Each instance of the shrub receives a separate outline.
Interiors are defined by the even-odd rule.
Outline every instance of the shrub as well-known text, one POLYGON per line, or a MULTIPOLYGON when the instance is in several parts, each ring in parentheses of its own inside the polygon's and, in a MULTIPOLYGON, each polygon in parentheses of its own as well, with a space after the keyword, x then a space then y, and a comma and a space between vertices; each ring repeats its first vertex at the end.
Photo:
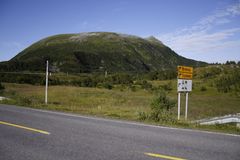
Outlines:
POLYGON ((1 83, 0 81, 0 91, 4 90, 5 88, 1 83))
POLYGON ((133 84, 133 77, 131 75, 122 73, 117 73, 115 74, 114 74, 108 77, 107 80, 108 81, 113 83, 114 84, 127 84, 125 85, 133 84))
POLYGON ((207 91, 207 88, 204 86, 203 85, 200 89, 200 91, 207 91))
POLYGON ((108 82, 103 82, 105 83, 99 83, 98 82, 97 87, 102 88, 102 87, 110 90, 114 87, 113 86, 112 84, 108 82))
POLYGON ((147 113, 142 111, 139 111, 138 114, 138 119, 142 121, 146 120, 148 117, 147 113))
POLYGON ((165 92, 164 91, 160 91, 157 96, 157 97, 154 98, 151 104, 151 107, 152 111, 150 117, 152 119, 155 121, 162 121, 166 122, 170 120, 171 122, 172 118, 171 114, 170 109, 174 107, 176 103, 177 102, 173 101, 167 97, 165 92))
POLYGON ((142 89, 149 90, 151 90, 153 86, 151 86, 153 85, 145 80, 143 80, 141 86, 142 84, 142 89))
POLYGON ((173 107, 175 106, 175 102, 169 99, 170 98, 166 96, 166 92, 162 91, 160 91, 157 96, 157 97, 154 98, 151 104, 151 106, 153 110, 157 110, 161 109, 162 111, 162 109, 169 110, 173 107))
POLYGON ((149 118, 155 121, 156 122, 175 124, 178 123, 176 117, 173 113, 173 112, 165 110, 159 110, 159 112, 152 112, 149 118))
POLYGON ((240 70, 238 69, 236 69, 231 73, 223 75, 222 76, 215 80, 215 84, 217 89, 219 92, 223 92, 226 93, 231 91, 232 90, 236 92, 239 92, 240 90, 240 70))
POLYGON ((169 83, 159 86, 161 88, 165 90, 166 91, 170 91, 174 88, 172 88, 172 83, 170 81, 169 83))
POLYGON ((107 82, 103 83, 104 88, 111 90, 113 87, 113 85, 109 83, 105 83, 107 82))
POLYGON ((131 84, 127 86, 129 91, 130 89, 132 92, 136 92, 136 86, 131 84))

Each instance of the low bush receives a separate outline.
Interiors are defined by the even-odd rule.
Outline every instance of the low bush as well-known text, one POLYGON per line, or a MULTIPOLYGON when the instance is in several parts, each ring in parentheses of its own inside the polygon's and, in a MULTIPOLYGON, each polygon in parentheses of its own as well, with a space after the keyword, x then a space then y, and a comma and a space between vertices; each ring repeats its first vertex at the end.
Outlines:
POLYGON ((110 90, 114 87, 113 86, 112 84, 108 82, 103 82, 105 83, 98 83, 97 86, 99 88, 105 88, 110 90))
POLYGON ((203 86, 200 88, 200 91, 204 92, 202 91, 207 91, 207 87, 203 86))
POLYGON ((148 120, 148 114, 146 112, 140 111, 138 113, 138 119, 142 121, 146 120, 147 118, 148 120))
POLYGON ((168 92, 172 90, 173 89, 172 84, 170 81, 169 83, 162 85, 159 86, 159 88, 161 88, 166 91, 168 92))
POLYGON ((226 93, 231 91, 240 92, 240 71, 239 69, 235 69, 232 73, 225 74, 221 76, 215 80, 215 84, 218 91, 221 92, 226 93))
POLYGON ((165 91, 160 91, 156 97, 155 97, 151 103, 151 110, 152 110, 150 114, 149 118, 157 122, 170 122, 172 123, 176 121, 171 111, 171 107, 172 108, 175 106, 176 102, 172 100, 166 95, 165 91))
POLYGON ((0 81, 0 91, 3 91, 5 88, 1 83, 0 81))

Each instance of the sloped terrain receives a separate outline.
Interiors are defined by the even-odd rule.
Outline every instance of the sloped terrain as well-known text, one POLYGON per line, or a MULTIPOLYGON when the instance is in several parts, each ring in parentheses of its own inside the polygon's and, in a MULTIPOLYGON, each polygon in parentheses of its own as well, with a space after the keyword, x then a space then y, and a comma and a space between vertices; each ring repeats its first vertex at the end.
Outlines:
POLYGON ((106 71, 113 72, 145 72, 157 70, 164 70, 174 68, 178 65, 200 66, 205 65, 205 63, 185 58, 177 54, 172 50, 161 42, 152 36, 146 39, 130 35, 107 32, 90 32, 88 33, 55 35, 41 40, 35 43, 21 52, 9 61, 0 63, 0 67, 2 71, 44 71, 46 60, 49 60, 53 70, 63 72, 81 73, 84 72, 102 72, 106 71))

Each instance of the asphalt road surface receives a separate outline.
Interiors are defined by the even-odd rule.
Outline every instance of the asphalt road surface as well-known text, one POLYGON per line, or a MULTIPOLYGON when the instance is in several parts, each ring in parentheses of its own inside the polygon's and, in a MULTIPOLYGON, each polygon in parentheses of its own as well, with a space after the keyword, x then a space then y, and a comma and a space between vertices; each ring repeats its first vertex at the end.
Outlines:
POLYGON ((141 124, 137 123, 82 116, 39 110, 13 106, 0 105, 0 160, 155 160, 156 159, 171 160, 240 160, 240 136, 225 134, 220 134, 200 131, 162 127, 141 124))

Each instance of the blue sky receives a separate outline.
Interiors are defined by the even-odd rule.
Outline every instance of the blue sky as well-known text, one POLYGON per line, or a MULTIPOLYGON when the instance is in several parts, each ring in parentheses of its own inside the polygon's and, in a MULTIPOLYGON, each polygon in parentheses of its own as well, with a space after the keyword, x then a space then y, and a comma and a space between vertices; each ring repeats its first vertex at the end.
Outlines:
POLYGON ((137 36, 146 37, 153 35, 171 48, 179 54, 188 58, 210 62, 224 62, 228 60, 240 61, 240 0, 0 0, 0 61, 9 60, 25 48, 41 39, 55 34, 103 31, 116 32, 137 35, 137 36))

